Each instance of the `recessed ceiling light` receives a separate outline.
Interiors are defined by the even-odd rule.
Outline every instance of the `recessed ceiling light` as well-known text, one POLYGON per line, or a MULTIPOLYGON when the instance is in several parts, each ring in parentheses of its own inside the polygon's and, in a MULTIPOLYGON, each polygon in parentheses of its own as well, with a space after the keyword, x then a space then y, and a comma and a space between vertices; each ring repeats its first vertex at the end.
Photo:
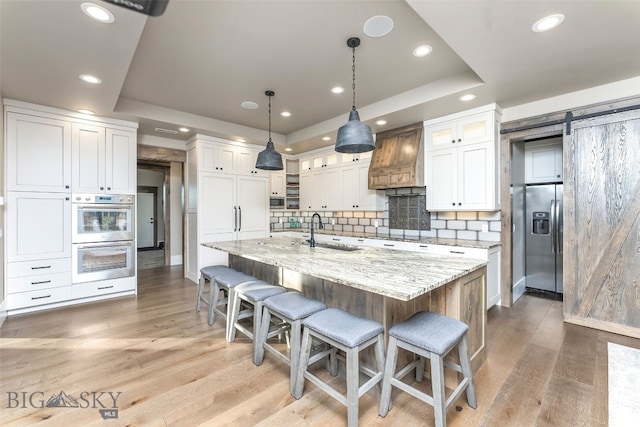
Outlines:
POLYGON ((242 138, 238 138, 237 140, 236 138, 236 141, 242 143, 246 143, 246 140, 242 138))
POLYGON ((114 23, 115 19, 112 13, 106 9, 101 6, 91 3, 81 3, 81 8, 84 13, 91 18, 99 22, 104 23, 114 23))
POLYGON ((461 101, 465 101, 464 102, 470 101, 476 98, 476 95, 474 94, 465 94, 459 97, 460 102, 461 101))
POLYGON ((343 93, 345 89, 343 87, 337 86, 335 88, 334 86, 331 90, 332 93, 337 94, 343 93))
POLYGON ((380 15, 369 18, 363 25, 363 30, 365 34, 371 37, 382 37, 390 33, 394 27, 394 23, 393 19, 388 16, 380 15))
POLYGON ((289 152, 292 151, 292 149, 288 147, 283 150, 289 152))
POLYGON ((254 102, 250 101, 245 101, 241 103, 241 107, 245 109, 253 110, 258 108, 258 104, 254 102))
POLYGON ((99 78, 91 75, 86 74, 82 74, 78 77, 82 80, 88 83, 93 84, 101 84, 102 82, 103 81, 99 78))
POLYGON ((413 55, 417 57, 423 57, 429 55, 432 51, 432 47, 429 45, 423 45, 416 47, 413 51, 413 55))
POLYGON ((327 136, 326 136, 322 138, 322 140, 327 141, 329 141, 331 138, 327 136))
POLYGON ((184 132, 185 133, 190 131, 190 129, 185 127, 180 127, 179 130, 180 132, 184 132))
POLYGON ((91 111, 93 110, 83 109, 78 109, 77 111, 80 113, 88 115, 95 115, 95 112, 91 111))
POLYGON ((379 120, 375 122, 375 124, 380 126, 388 124, 386 120, 379 120))
POLYGON ((558 26, 562 23, 565 18, 563 14, 552 14, 541 19, 534 23, 532 27, 532 31, 539 33, 540 32, 544 32, 552 29, 558 26))
POLYGON ((283 111, 282 113, 281 111, 281 116, 286 117, 290 117, 291 115, 291 113, 287 111, 283 111))

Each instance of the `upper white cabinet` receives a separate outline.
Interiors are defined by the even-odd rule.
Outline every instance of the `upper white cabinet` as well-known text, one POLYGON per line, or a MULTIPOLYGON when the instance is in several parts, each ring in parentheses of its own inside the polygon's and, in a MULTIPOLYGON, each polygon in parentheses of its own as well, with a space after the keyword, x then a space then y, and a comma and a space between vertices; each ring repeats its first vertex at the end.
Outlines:
POLYGON ((202 144, 198 157, 194 156, 198 162, 198 166, 197 170, 203 172, 210 172, 227 173, 231 174, 235 173, 235 166, 237 157, 235 147, 226 145, 211 143, 211 144, 202 144))
POLYGON ((563 148, 561 142, 551 143, 539 143, 535 142, 525 144, 525 182, 528 184, 553 183, 563 181, 563 148))
POLYGON ((427 209, 431 211, 458 211, 463 210, 474 211, 489 210, 499 210, 498 133, 500 109, 494 104, 487 106, 443 118, 425 122, 426 146, 425 179, 427 190, 427 209))
POLYGON ((454 145, 464 145, 490 141, 495 140, 494 129, 494 115, 492 111, 488 111, 468 115, 470 116, 448 120, 442 123, 436 123, 429 125, 425 123, 425 142, 427 150, 431 149, 448 148, 454 145))
POLYGON ((269 177, 269 171, 258 169, 255 167, 258 155, 260 151, 252 149, 246 148, 236 148, 236 156, 237 160, 236 165, 236 173, 242 175, 256 176, 260 176, 269 177))
POLYGON ((384 210, 384 193, 379 191, 368 189, 368 174, 370 158, 365 158, 361 161, 355 160, 351 164, 347 164, 341 169, 342 175, 341 183, 342 187, 342 209, 349 210, 384 210))
POLYGON ((372 157, 373 151, 367 151, 369 152, 357 153, 340 153, 340 163, 346 166, 346 164, 357 162, 369 162, 372 157))
POLYGON ((71 192, 71 123, 67 121, 12 112, 7 112, 6 131, 7 138, 6 145, 6 150, 7 191, 13 191, 71 192))
POLYGON ((286 177, 285 173, 281 172, 272 172, 270 175, 270 197, 285 197, 286 191, 286 187, 285 183, 286 181, 286 177))
POLYGON ((79 124, 73 123, 72 128, 72 149, 73 181, 72 188, 75 193, 136 194, 136 167, 137 161, 136 147, 137 137, 134 131, 107 128, 83 123, 79 124))

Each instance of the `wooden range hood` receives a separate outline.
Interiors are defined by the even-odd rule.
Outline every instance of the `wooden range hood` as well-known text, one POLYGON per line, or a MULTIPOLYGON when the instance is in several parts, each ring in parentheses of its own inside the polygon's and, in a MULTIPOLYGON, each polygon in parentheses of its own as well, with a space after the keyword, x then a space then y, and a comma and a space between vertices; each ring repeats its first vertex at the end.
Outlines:
POLYGON ((424 187, 424 151, 422 138, 423 134, 423 122, 414 124, 376 134, 376 143, 368 173, 368 189, 390 189, 408 187, 424 187))

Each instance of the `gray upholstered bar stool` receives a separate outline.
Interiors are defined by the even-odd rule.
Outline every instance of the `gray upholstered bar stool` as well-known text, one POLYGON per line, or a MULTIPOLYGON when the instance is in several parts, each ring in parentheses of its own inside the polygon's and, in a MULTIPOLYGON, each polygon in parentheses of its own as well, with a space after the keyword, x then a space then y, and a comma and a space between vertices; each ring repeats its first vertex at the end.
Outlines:
POLYGON ((258 366, 263 363, 265 349, 290 365, 290 393, 293 395, 302 339, 302 321, 309 316, 328 307, 322 302, 307 298, 297 291, 292 291, 268 298, 263 303, 263 312, 259 334, 254 343, 254 364, 258 366), (269 343, 268 339, 280 333, 285 330, 290 330, 290 350, 288 356, 269 343), (272 317, 276 317, 283 322, 270 329, 272 317))
MULTIPOLYGON (((348 421, 348 427, 358 426, 359 398, 382 380, 384 364, 384 350, 383 327, 377 322, 358 317, 336 308, 330 308, 316 313, 303 320, 304 329, 299 363, 294 391, 294 397, 299 400, 302 396, 305 378, 347 407, 348 421), (333 349, 322 351, 310 357, 312 338, 325 342, 345 353, 347 392, 346 396, 342 394, 308 370, 309 366, 329 354, 333 349), (360 351, 375 344, 376 371, 360 365, 359 361, 360 351), (359 384, 360 371, 370 377, 361 387, 359 384)), ((337 373, 334 367, 332 374, 337 373)))
POLYGON ((433 312, 418 312, 404 322, 394 325, 389 331, 389 343, 379 410, 379 414, 384 417, 390 410, 391 386, 396 387, 429 404, 434 407, 435 425, 439 427, 446 427, 446 411, 465 389, 468 403, 474 409, 477 405, 468 350, 467 335, 468 326, 460 321, 433 312), (405 376, 416 366, 416 380, 421 382, 424 371, 424 358, 429 358, 431 366, 432 397, 425 393, 400 380, 405 376), (447 399, 445 395, 444 372, 444 365, 463 374, 463 378, 447 399), (396 367, 398 348, 402 348, 420 356, 396 373, 396 367), (457 345, 461 365, 448 361, 444 361, 444 357, 457 345))
MULTIPOLYGON (((203 302, 208 305, 208 325, 213 325, 215 318, 215 313, 214 306, 212 303, 214 285, 213 280, 217 274, 236 271, 226 266, 218 265, 213 265, 211 266, 203 267, 200 271, 200 276, 198 284, 196 311, 199 312, 201 308, 201 303, 203 302), (205 296, 205 289, 207 280, 210 285, 208 291, 205 296)), ((226 298, 221 301, 218 297, 217 302, 218 305, 226 305, 226 298)))
POLYGON ((231 328, 228 342, 234 342, 236 331, 239 331, 251 339, 253 343, 253 348, 252 355, 255 354, 256 339, 261 323, 263 301, 270 297, 286 293, 286 288, 268 283, 264 281, 257 281, 239 285, 235 287, 234 294, 231 304, 232 311, 228 322, 231 328), (250 317, 253 316, 253 331, 238 322, 243 318, 250 317), (243 310, 241 308, 248 305, 250 307, 243 310))
MULTIPOLYGON (((230 320, 233 308, 233 303, 235 296, 235 288, 240 285, 247 283, 260 281, 253 276, 233 270, 233 271, 221 273, 215 276, 213 280, 213 292, 212 305, 214 308, 215 313, 223 317, 226 321, 225 337, 228 342, 230 342, 232 326, 230 320), (219 309, 218 297, 221 289, 227 293, 226 312, 219 309)), ((252 313, 246 312, 240 315, 241 318, 245 318, 252 315, 252 313)))

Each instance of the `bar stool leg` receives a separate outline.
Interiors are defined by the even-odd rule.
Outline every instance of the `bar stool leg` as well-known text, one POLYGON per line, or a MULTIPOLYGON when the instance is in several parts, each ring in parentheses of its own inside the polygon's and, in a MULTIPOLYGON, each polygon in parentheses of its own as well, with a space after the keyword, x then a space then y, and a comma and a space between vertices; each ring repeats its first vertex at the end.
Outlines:
POLYGON ((199 279, 197 293, 197 298, 196 311, 199 312, 201 308, 201 300, 203 293, 205 280, 204 275, 201 274, 199 279))
MULTIPOLYGON (((235 290, 231 287, 229 287, 228 292, 227 312, 226 333, 226 338, 227 342, 233 342, 235 338, 235 328, 231 319, 233 319, 233 315, 235 308, 236 303, 235 290)), ((239 311, 241 303, 238 301, 238 311, 239 311)))
POLYGON ((431 359, 431 368, 432 384, 433 400, 435 423, 435 427, 446 427, 445 389, 444 382, 444 376, 443 357, 432 352, 430 359, 431 359))
POLYGON ((359 356, 358 347, 346 351, 346 355, 347 397, 348 427, 357 427, 358 425, 359 400, 358 396, 359 382, 359 356))
POLYGON ((302 320, 300 319, 293 322, 290 326, 290 379, 290 392, 293 396, 294 390, 294 384, 296 383, 301 347, 302 325, 302 320))
MULTIPOLYGON (((379 335, 376 343, 374 349, 375 351, 376 365, 378 372, 384 373, 385 358, 384 349, 384 340, 383 335, 379 335)), ((375 396, 378 401, 380 401, 381 394, 382 390, 382 378, 376 386, 375 391, 375 396)))
POLYGON ((264 307, 263 309, 262 322, 259 329, 258 333, 255 338, 254 358, 253 362, 256 366, 260 366, 262 364, 264 357, 264 351, 263 344, 266 342, 270 323, 271 321, 271 314, 268 309, 269 308, 264 307))
POLYGON ((469 406, 475 409, 477 406, 473 376, 469 357, 467 335, 465 334, 460 342, 458 347, 460 363, 464 377, 468 379, 469 382, 467 387, 466 392, 467 399, 469 406))
POLYGON ((210 281, 210 290, 209 288, 210 296, 210 301, 208 309, 208 323, 210 326, 214 324, 216 312, 216 308, 219 300, 220 289, 212 278, 210 281))
POLYGON ((397 338, 390 336, 389 339, 386 363, 385 361, 384 375, 382 383, 382 391, 380 399, 379 411, 379 415, 383 417, 386 416, 390 408, 391 394, 391 381, 395 374, 398 353, 397 342, 397 338))
POLYGON ((295 386, 293 396, 297 399, 301 399, 303 392, 305 379, 304 376, 304 371, 306 370, 309 360, 310 355, 311 345, 312 344, 308 329, 304 329, 299 360, 296 375, 295 386))

